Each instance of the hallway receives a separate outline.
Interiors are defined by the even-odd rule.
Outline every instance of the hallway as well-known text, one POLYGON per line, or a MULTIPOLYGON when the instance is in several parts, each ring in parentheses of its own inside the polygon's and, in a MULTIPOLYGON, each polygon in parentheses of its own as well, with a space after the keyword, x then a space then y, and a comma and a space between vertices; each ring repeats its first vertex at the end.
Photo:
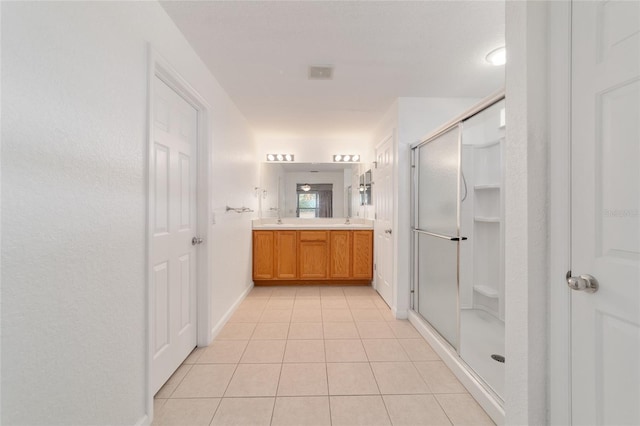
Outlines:
POLYGON ((371 287, 306 287, 258 287, 253 289, 209 347, 196 349, 156 395, 154 425, 473 425, 492 425, 490 419, 408 321, 394 319, 388 307, 371 287))

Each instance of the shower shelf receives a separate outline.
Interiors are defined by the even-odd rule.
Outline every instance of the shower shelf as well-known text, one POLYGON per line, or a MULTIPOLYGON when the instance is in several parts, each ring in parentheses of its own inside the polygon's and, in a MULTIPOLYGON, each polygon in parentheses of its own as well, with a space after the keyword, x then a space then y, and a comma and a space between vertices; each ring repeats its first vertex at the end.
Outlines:
POLYGON ((476 190, 485 190, 496 189, 500 189, 501 185, 499 184, 477 184, 479 185, 475 185, 474 188, 476 190))
POLYGON ((482 295, 491 298, 498 298, 498 294, 497 290, 485 285, 473 285, 473 290, 482 295))
POLYGON ((473 219, 477 222, 497 223, 500 222, 500 217, 489 217, 477 216, 473 219))

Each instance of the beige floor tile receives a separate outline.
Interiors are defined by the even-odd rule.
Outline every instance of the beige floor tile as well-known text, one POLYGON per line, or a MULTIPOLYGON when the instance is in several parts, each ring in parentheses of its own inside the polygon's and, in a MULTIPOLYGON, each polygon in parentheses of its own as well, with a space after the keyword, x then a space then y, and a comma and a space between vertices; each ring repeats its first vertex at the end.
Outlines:
POLYGON ((386 426, 391 424, 382 399, 379 395, 374 396, 330 396, 331 419, 333 426, 386 426))
POLYGON ((268 298, 272 295, 273 289, 266 287, 254 287, 249 293, 246 298, 268 298))
POLYGON ((388 321, 390 322, 398 320, 395 317, 392 312, 389 308, 382 308, 384 309, 379 309, 379 312, 383 318, 384 321, 388 321))
POLYGON ((327 308, 322 310, 322 317, 323 321, 328 322, 353 322, 354 320, 349 309, 335 309, 327 308))
POLYGON ((324 335, 325 339, 356 339, 360 338, 355 323, 351 322, 324 322, 323 325, 324 331, 324 335))
POLYGON ((353 309, 377 309, 376 305, 371 297, 365 297, 351 297, 347 300, 350 308, 353 309))
POLYGON ((247 340, 214 340, 206 349, 202 355, 198 360, 198 364, 238 363, 247 345, 247 340))
POLYGON ((451 425, 451 423, 433 395, 384 395, 383 398, 392 422, 394 426, 438 426, 451 425))
POLYGON ((191 398, 187 399, 171 399, 166 402, 158 414, 156 413, 153 423, 154 426, 181 426, 185 425, 196 426, 207 426, 211 421, 220 401, 220 398, 191 398))
POLYGON ((454 426, 467 426, 494 425, 493 421, 490 418, 472 397, 468 393, 462 394, 441 394, 435 396, 454 426))
POLYGON ((379 388, 382 394, 420 394, 431 393, 429 389, 414 366, 412 362, 372 362, 371 366, 379 388))
POLYGON ((388 325, 391 329, 395 336, 399 339, 419 338, 421 339, 422 337, 415 329, 411 323, 405 320, 398 320, 394 321, 388 322, 388 325))
POLYGON ((334 309, 349 309, 349 307, 346 298, 342 297, 327 297, 325 298, 321 298, 321 304, 323 309, 327 308, 334 309))
POLYGON ((371 369, 369 363, 328 363, 327 366, 329 389, 329 395, 364 395, 379 394, 379 390, 371 369))
POLYGON ((234 372, 235 365, 227 364, 199 364, 192 367, 172 395, 172 398, 202 398, 221 397, 224 393, 227 386, 234 372))
POLYGON ((255 328, 256 324, 254 323, 227 323, 216 337, 217 340, 249 340, 255 328))
POLYGON ((288 286, 284 287, 274 287, 271 296, 273 298, 295 298, 295 297, 298 287, 294 286, 288 286))
POLYGON ((416 362, 414 363, 419 372, 433 393, 465 393, 466 390, 447 366, 441 361, 427 361, 425 362, 416 362))
POLYGON ((384 320, 378 309, 351 309, 352 316, 353 316, 355 321, 378 321, 383 322, 384 320))
POLYGON ((326 363, 307 363, 295 364, 291 364, 283 364, 281 372, 277 394, 279 396, 305 396, 328 395, 326 363))
POLYGON ((293 309, 266 309, 263 313, 260 319, 260 322, 263 323, 267 322, 286 323, 290 322, 291 314, 293 309))
POLYGON ((369 361, 409 361, 408 357, 396 339, 363 339, 362 341, 369 361))
POLYGON ((356 324, 359 334, 362 339, 379 339, 386 338, 395 339, 395 336, 385 321, 374 321, 370 322, 356 322, 356 324))
POLYGON ((289 323, 259 323, 256 327, 253 334, 251 338, 253 340, 268 340, 283 339, 287 339, 289 327, 289 323))
POLYGON ((318 287, 314 287, 305 286, 301 287, 298 287, 296 294, 296 299, 307 298, 319 298, 320 296, 320 288, 318 287))
POLYGON ((155 397, 154 399, 153 406, 154 414, 154 418, 157 418, 159 412, 162 408, 168 399, 164 398, 159 398, 155 397))
POLYGON ((195 364, 206 348, 202 347, 196 347, 183 362, 183 364, 195 364))
POLYGON ((323 327, 321 322, 302 322, 300 323, 291 323, 289 328, 289 332, 288 339, 292 340, 317 339, 324 339, 323 331, 323 327))
POLYGON ((293 309, 294 303, 295 298, 270 298, 267 304, 266 309, 270 310, 279 309, 293 309))
POLYGON ((178 368, 161 388, 156 394, 154 398, 169 398, 175 390, 191 368, 193 364, 183 364, 178 368))
POLYGON ((325 362, 324 341, 322 340, 288 340, 284 356, 284 363, 298 363, 321 362, 325 362))
POLYGON ((361 297, 365 296, 372 297, 379 297, 378 292, 370 286, 352 286, 350 287, 344 287, 344 292, 345 296, 350 297, 361 297))
POLYGON ((331 426, 329 403, 329 399, 326 397, 278 397, 276 400, 271 426, 331 426))
POLYGON ((235 311, 229 320, 229 323, 236 323, 240 322, 249 323, 257 323, 262 314, 262 309, 243 308, 235 311))
POLYGON ((270 426, 274 403, 274 398, 224 398, 221 402, 211 424, 213 426, 270 426))
POLYGON ((292 322, 321 322, 322 318, 321 309, 307 309, 303 308, 301 309, 294 309, 291 319, 292 322))
POLYGON ((317 309, 321 309, 321 303, 320 299, 312 298, 314 299, 296 299, 294 306, 294 310, 317 309))
POLYGON ((321 287, 320 290, 320 294, 322 298, 329 297, 344 297, 344 292, 342 288, 340 287, 321 287))
POLYGON ((362 344, 361 340, 357 339, 340 339, 338 340, 325 340, 325 350, 327 362, 367 362, 368 360, 362 344))
POLYGON ((439 356, 435 352, 427 342, 424 339, 421 338, 417 339, 400 339, 398 340, 401 345, 405 350, 412 361, 433 361, 440 360, 439 356))
POLYGON ((372 298, 373 301, 377 308, 381 310, 389 310, 390 312, 390 309, 387 303, 380 297, 378 298, 372 298))
POLYGON ((279 364, 282 363, 283 356, 286 343, 286 340, 251 340, 248 344, 240 361, 243 364, 264 364, 275 363, 279 364))
POLYGON ((249 310, 260 311, 264 310, 267 304, 269 299, 257 298, 245 298, 242 302, 238 308, 238 310, 249 310))
POLYGON ((225 397, 242 397, 275 396, 277 388, 281 368, 281 364, 239 364, 225 393, 225 397))

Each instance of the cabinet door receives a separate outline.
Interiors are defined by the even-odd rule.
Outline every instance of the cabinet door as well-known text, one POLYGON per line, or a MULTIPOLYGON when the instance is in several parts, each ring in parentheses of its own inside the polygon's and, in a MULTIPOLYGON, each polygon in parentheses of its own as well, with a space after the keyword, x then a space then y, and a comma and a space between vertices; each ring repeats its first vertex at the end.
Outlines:
POLYGON ((297 279, 297 235, 296 231, 275 231, 275 247, 276 277, 279 279, 297 279))
POLYGON ((359 279, 372 279, 373 263, 373 242, 372 231, 353 231, 353 256, 352 258, 353 270, 352 277, 359 279))
POLYGON ((253 231, 253 280, 265 280, 274 278, 274 261, 275 257, 274 248, 274 231, 253 231))
POLYGON ((341 231, 330 231, 330 250, 329 248, 330 256, 329 272, 331 278, 349 278, 351 275, 351 257, 352 231, 349 230, 341 231))
POLYGON ((326 279, 328 275, 328 231, 299 231, 299 279, 326 279))

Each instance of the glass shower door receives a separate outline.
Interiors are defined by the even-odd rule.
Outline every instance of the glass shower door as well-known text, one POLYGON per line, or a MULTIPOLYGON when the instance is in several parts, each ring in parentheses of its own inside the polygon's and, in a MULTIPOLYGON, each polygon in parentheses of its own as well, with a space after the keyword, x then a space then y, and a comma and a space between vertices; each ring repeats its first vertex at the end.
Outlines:
POLYGON ((459 346, 458 295, 459 213, 460 129, 456 126, 438 137, 416 148, 414 154, 416 168, 415 183, 415 220, 414 237, 416 253, 416 305, 414 309, 422 316, 457 350, 459 346))

